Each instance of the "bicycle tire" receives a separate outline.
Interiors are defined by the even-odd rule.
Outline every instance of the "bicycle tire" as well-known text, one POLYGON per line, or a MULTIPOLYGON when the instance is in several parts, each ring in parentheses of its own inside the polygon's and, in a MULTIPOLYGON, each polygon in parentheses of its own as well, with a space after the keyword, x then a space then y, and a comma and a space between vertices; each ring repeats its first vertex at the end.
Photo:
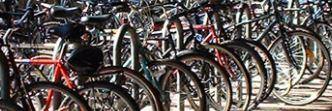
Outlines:
POLYGON ((238 39, 236 40, 245 41, 245 43, 253 47, 258 53, 259 51, 260 56, 263 57, 265 64, 266 69, 270 69, 268 71, 268 87, 266 91, 266 95, 264 95, 263 99, 265 100, 266 98, 270 96, 274 87, 276 80, 277 77, 276 70, 275 62, 268 50, 267 48, 260 43, 252 40, 242 39, 238 39))
MULTIPOLYGON (((249 59, 250 58, 253 60, 248 62, 253 63, 254 63, 254 66, 257 71, 257 74, 260 78, 261 79, 257 81, 261 83, 260 84, 259 89, 254 98, 252 98, 253 100, 249 105, 249 109, 253 109, 254 108, 260 103, 264 100, 263 98, 266 93, 265 91, 267 90, 267 80, 268 82, 267 76, 267 72, 264 66, 264 63, 262 59, 259 55, 253 48, 248 45, 243 41, 239 41, 239 40, 236 41, 232 40, 228 40, 230 41, 225 41, 220 44, 225 46, 231 48, 236 52, 237 52, 236 50, 246 51, 244 52, 249 54, 249 56, 249 58, 247 58, 248 56, 245 56, 246 58, 242 58, 242 61, 246 61, 243 59, 249 59)), ((254 67, 248 66, 247 65, 247 69, 251 69, 254 67)), ((251 77, 253 78, 254 76, 251 72, 251 77)), ((237 54, 240 55, 244 55, 242 54, 237 54)), ((254 81, 253 79, 252 82, 254 81)), ((252 91, 255 92, 257 91, 252 91)))
MULTIPOLYGON (((31 92, 38 90, 49 89, 53 91, 57 91, 62 94, 66 94, 69 98, 70 96, 71 101, 75 102, 78 106, 79 105, 81 110, 86 111, 91 111, 91 109, 86 101, 76 92, 61 84, 57 84, 49 82, 38 82, 30 84, 25 87, 26 88, 26 92, 31 92)), ((67 102, 63 102, 63 104, 69 103, 67 102)), ((41 91, 36 91, 39 92, 41 91)), ((68 99, 67 101, 69 101, 68 99)))
MULTIPOLYGON (((83 88, 79 89, 78 92, 82 96, 85 91, 89 91, 101 89, 106 89, 107 91, 104 90, 98 91, 97 92, 102 92, 100 93, 106 92, 108 93, 107 98, 110 98, 109 96, 110 92, 112 95, 113 93, 117 96, 116 98, 117 100, 112 102, 108 101, 103 103, 111 103, 113 104, 110 106, 116 106, 118 105, 113 105, 117 102, 122 102, 117 99, 121 98, 123 100, 124 104, 125 105, 130 109, 124 111, 139 111, 140 109, 138 105, 135 101, 128 93, 128 91, 120 86, 114 84, 109 82, 103 81, 97 81, 95 82, 91 82, 85 83, 83 84, 83 88)), ((91 104, 92 104, 96 101, 92 100, 93 103, 89 104, 91 105, 89 106, 93 108, 91 104)), ((92 94, 95 94, 96 92, 92 92, 92 94)), ((92 97, 85 97, 91 99, 92 97)), ((106 106, 107 105, 103 104, 102 106, 106 106)), ((91 95, 94 96, 99 96, 97 95, 91 95)), ((111 97, 111 98, 115 98, 116 97, 111 97)), ((100 96, 103 94, 98 95, 100 96)), ((102 99, 105 100, 105 99, 106 98, 102 99)), ((88 100, 87 100, 88 102, 90 101, 88 100)), ((123 109, 120 110, 123 111, 123 109)), ((104 108, 103 110, 105 110, 104 108)), ((109 108, 108 110, 110 110, 109 108)))
MULTIPOLYGON (((192 105, 192 109, 193 108, 196 110, 203 111, 207 110, 206 97, 206 96, 203 85, 199 79, 196 74, 195 74, 184 64, 180 62, 171 60, 164 60, 162 61, 151 61, 148 65, 149 68, 151 68, 155 66, 167 66, 171 68, 173 68, 182 72, 181 76, 182 74, 190 78, 191 81, 189 82, 193 82, 196 86, 195 87, 197 91, 197 94, 194 96, 199 98, 199 105, 192 105)), ((166 86, 169 85, 166 80, 169 78, 172 73, 170 72, 168 72, 163 75, 162 74, 162 78, 160 81, 162 90, 165 90, 166 86)), ((166 103, 164 104, 165 108, 166 109, 170 109, 170 104, 166 103)), ((190 97, 189 99, 191 99, 190 97)))
MULTIPOLYGON (((303 75, 305 70, 305 67, 307 62, 306 58, 308 57, 306 57, 307 55, 303 53, 305 53, 305 49, 304 45, 303 40, 301 40, 300 38, 296 40, 299 42, 300 46, 297 47, 301 48, 300 51, 304 54, 301 54, 303 57, 302 61, 299 61, 303 64, 300 64, 299 68, 291 68, 296 70, 294 71, 299 72, 296 74, 298 75, 296 79, 294 80, 296 81, 291 83, 294 84, 298 83, 300 79, 303 75), (296 69, 300 70, 298 71, 296 69)), ((277 64, 281 64, 277 62, 279 61, 280 62, 281 60, 281 58, 276 59, 275 57, 276 57, 275 53, 271 52, 272 49, 277 47, 278 46, 283 46, 280 43, 283 41, 281 37, 280 37, 276 39, 268 46, 268 49, 270 53, 274 58, 275 62, 276 60, 277 70, 278 70, 278 67, 279 69, 280 70, 282 70, 277 66, 279 65, 277 64)), ((297 35, 293 33, 295 33, 296 32, 288 32, 288 35, 293 36, 297 35)), ((281 75, 280 72, 283 72, 281 71, 277 71, 278 72, 277 75, 281 75)), ((294 44, 296 42, 294 39, 294 44)), ((295 39, 297 38, 293 38, 295 39)), ((276 54, 278 54, 277 52, 276 54)), ((288 62, 287 60, 286 62, 288 62)), ((291 64, 290 62, 289 64, 291 64)), ((281 69, 283 70, 285 69, 281 69)), ((277 76, 279 77, 281 76, 277 76)))
MULTIPOLYGON (((309 92, 313 94, 310 96, 304 96, 309 98, 298 101, 295 101, 298 99, 292 99, 292 96, 281 95, 275 92, 275 89, 273 93, 279 100, 280 100, 288 104, 295 105, 304 105, 309 104, 315 101, 316 100, 323 94, 329 83, 331 75, 331 70, 327 69, 325 73, 326 73, 327 78, 319 82, 320 83, 322 83, 322 86, 319 86, 315 89, 318 89, 317 92, 311 90, 311 91, 309 92)), ((303 38, 307 37, 307 39, 312 39, 309 41, 315 41, 315 44, 319 44, 318 45, 320 48, 321 53, 324 53, 322 54, 326 56, 323 58, 327 60, 323 60, 328 63, 324 63, 329 67, 331 66, 331 62, 330 58, 329 53, 324 45, 320 40, 316 34, 316 36, 311 33, 307 30, 299 28, 297 28, 298 30, 293 31, 288 34, 291 34, 298 35, 298 36, 303 38)), ((291 87, 294 88, 296 85, 299 89, 300 88, 302 87, 299 85, 306 85, 302 83, 301 82, 305 74, 303 74, 298 82, 299 84, 293 84, 293 82, 291 87)), ((314 76, 309 76, 312 77, 314 76)), ((316 75, 315 77, 317 77, 316 75)), ((305 86, 301 86, 303 87, 305 86)), ((299 96, 298 98, 300 98, 299 96)))
MULTIPOLYGON (((244 95, 246 98, 240 104, 240 106, 235 105, 240 103, 238 101, 236 102, 233 100, 233 104, 232 108, 235 107, 235 109, 231 109, 232 110, 248 110, 249 105, 251 98, 252 92, 252 88, 251 79, 247 70, 245 67, 245 66, 238 55, 235 54, 233 50, 228 48, 228 47, 217 44, 212 44, 208 45, 204 45, 204 46, 206 49, 210 49, 217 50, 227 55, 228 59, 231 59, 235 64, 238 69, 241 73, 243 75, 237 75, 243 77, 244 81, 246 87, 245 88, 246 94, 244 95)), ((237 81, 231 79, 231 83, 237 81)), ((235 99, 236 99, 236 96, 233 96, 233 99, 235 99)), ((232 88, 234 87, 232 84, 232 88)), ((243 97, 241 94, 241 98, 243 97)), ((232 89, 233 91, 235 90, 233 89, 232 89)))
POLYGON ((98 69, 98 73, 93 75, 89 75, 89 77, 99 77, 113 75, 123 75, 131 80, 132 80, 146 91, 147 91, 151 100, 150 100, 154 111, 163 111, 163 108, 161 100, 160 93, 146 78, 139 73, 135 71, 128 68, 117 66, 110 66, 108 67, 104 67, 99 70, 98 69), (119 72, 124 72, 122 73, 117 73, 119 72))
MULTIPOLYGON (((322 41, 327 48, 330 53, 330 59, 332 56, 332 48, 331 44, 330 44, 332 40, 331 36, 332 30, 332 26, 329 24, 325 22, 316 22, 309 27, 311 27, 313 32, 310 33, 315 33, 316 31, 316 36, 320 36, 321 41, 322 41), (318 33, 321 31, 327 31, 329 32, 324 32, 318 33), (323 28, 323 29, 320 28, 324 27, 323 28)), ((315 77, 320 74, 318 73, 314 74, 313 73, 313 77, 303 80, 305 82, 310 81, 310 79, 315 77)), ((318 77, 322 79, 326 79, 326 78, 319 76, 318 77)))
POLYGON ((113 65, 116 66, 120 66, 122 65, 121 62, 122 59, 121 58, 123 54, 122 54, 121 50, 123 49, 123 45, 125 44, 121 43, 124 41, 125 36, 127 32, 130 33, 130 55, 131 53, 130 57, 132 65, 132 69, 137 70, 139 70, 140 65, 139 62, 139 54, 136 52, 139 52, 139 48, 141 47, 141 44, 136 33, 135 29, 130 26, 129 24, 125 24, 125 25, 120 26, 119 31, 120 32, 116 34, 113 46, 113 65))
MULTIPOLYGON (((179 60, 186 64, 189 61, 201 61, 206 63, 212 66, 209 66, 215 68, 217 75, 212 76, 212 77, 217 76, 217 77, 221 77, 224 85, 223 86, 225 92, 223 92, 227 94, 222 96, 226 96, 226 98, 224 102, 226 102, 225 106, 215 102, 211 99, 213 98, 207 93, 210 92, 208 88, 206 91, 208 92, 206 92, 208 96, 208 101, 210 101, 210 105, 215 109, 217 110, 221 110, 222 109, 224 111, 230 110, 231 105, 232 101, 232 91, 231 84, 229 78, 229 77, 226 73, 225 69, 220 66, 220 64, 210 57, 214 57, 212 55, 205 53, 201 51, 186 50, 178 53, 177 58, 179 60)), ((203 80, 203 78, 201 76, 204 76, 204 75, 199 76, 202 81, 206 81, 205 79, 203 80)), ((206 88, 210 85, 208 84, 207 83, 205 88, 206 88)), ((218 94, 210 94, 213 95, 220 95, 218 94)), ((211 76, 206 75, 205 76, 207 76, 209 77, 211 76)), ((205 74, 206 73, 202 73, 200 74, 205 74)), ((212 78, 207 78, 210 79, 212 78)), ((217 82, 220 83, 222 82, 217 82)))

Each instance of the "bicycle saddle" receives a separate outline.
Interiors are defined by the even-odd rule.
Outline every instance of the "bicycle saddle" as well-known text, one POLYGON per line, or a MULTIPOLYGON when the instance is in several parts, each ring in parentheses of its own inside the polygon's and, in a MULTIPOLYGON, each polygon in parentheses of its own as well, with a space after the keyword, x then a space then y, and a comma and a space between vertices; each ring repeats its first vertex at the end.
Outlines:
POLYGON ((67 18, 74 17, 81 14, 81 9, 79 7, 75 7, 67 8, 59 6, 55 6, 51 8, 51 12, 50 10, 52 16, 54 17, 67 18))
POLYGON ((94 25, 100 25, 104 23, 108 20, 109 20, 110 16, 111 15, 100 15, 96 16, 85 16, 81 18, 81 23, 85 24, 94 25))

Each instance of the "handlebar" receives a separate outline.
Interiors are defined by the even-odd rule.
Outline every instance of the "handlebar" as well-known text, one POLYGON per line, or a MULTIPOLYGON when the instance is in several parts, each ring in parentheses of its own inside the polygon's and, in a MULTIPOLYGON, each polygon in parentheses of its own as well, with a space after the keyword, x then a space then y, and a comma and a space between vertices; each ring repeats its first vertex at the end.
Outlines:
POLYGON ((16 22, 14 24, 15 27, 19 27, 23 26, 23 23, 29 16, 30 15, 33 13, 33 9, 31 8, 27 8, 26 11, 22 17, 16 22))

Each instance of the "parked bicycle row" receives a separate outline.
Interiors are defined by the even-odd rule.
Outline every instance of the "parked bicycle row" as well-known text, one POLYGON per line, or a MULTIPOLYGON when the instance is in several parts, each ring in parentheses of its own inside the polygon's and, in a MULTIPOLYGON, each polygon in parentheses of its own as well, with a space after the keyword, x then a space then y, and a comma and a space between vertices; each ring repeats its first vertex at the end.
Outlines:
POLYGON ((267 0, 260 1, 248 0, 212 0, 208 1, 190 0, 175 1, 161 0, 120 1, 100 0, 5 0, 0 2, 0 34, 1 38, 0 65, 0 109, 5 110, 105 110, 146 111, 193 110, 197 111, 218 110, 254 110, 265 100, 269 98, 276 98, 287 104, 300 106, 310 104, 318 99, 324 92, 328 86, 331 76, 331 63, 332 43, 331 10, 332 2, 327 0, 309 0, 289 1, 267 0))

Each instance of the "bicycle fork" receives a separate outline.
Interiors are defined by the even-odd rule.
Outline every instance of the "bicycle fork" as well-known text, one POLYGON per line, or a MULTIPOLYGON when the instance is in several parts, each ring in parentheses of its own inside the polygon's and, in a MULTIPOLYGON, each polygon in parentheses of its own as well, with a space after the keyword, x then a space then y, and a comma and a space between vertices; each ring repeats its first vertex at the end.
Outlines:
POLYGON ((297 63, 295 59, 292 55, 293 55, 293 53, 290 48, 290 42, 288 38, 284 37, 280 38, 282 39, 281 44, 282 44, 281 46, 284 54, 286 58, 287 63, 292 67, 297 68, 295 69, 299 69, 299 66, 296 65, 297 63))

